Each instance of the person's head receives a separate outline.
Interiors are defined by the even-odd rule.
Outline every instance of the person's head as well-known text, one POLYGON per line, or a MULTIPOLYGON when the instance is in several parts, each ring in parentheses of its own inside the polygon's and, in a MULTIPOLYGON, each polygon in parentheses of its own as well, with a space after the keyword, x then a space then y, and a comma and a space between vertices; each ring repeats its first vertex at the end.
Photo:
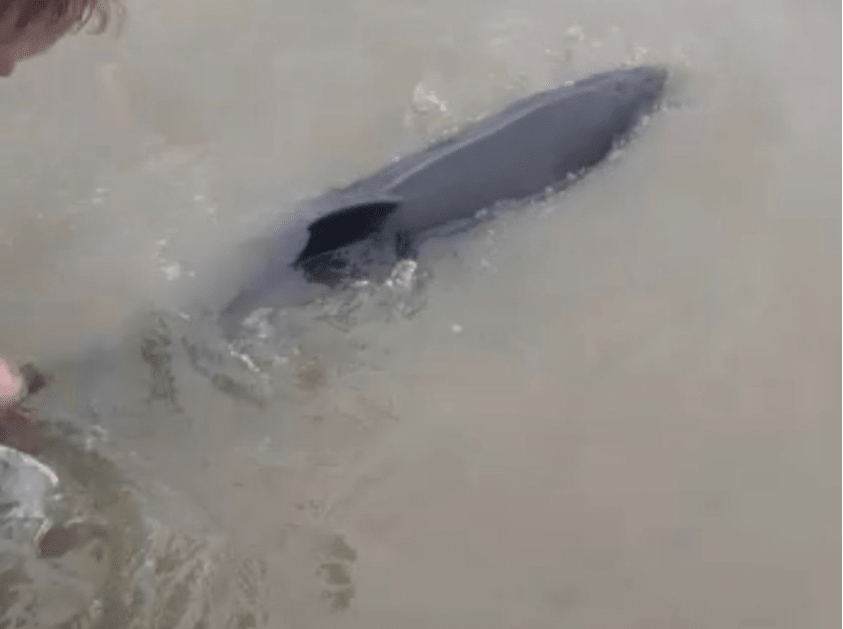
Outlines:
POLYGON ((100 29, 104 28, 108 13, 108 0, 0 0, 0 76, 7 76, 11 74, 17 61, 39 54, 50 47, 71 29, 84 25, 93 14, 97 13, 101 20, 100 29))

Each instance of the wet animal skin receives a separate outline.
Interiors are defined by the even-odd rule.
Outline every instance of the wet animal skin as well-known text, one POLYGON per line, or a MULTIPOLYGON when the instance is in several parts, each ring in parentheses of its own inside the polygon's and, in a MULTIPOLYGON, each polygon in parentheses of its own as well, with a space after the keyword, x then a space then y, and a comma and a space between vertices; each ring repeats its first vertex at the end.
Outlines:
POLYGON ((268 260, 221 312, 224 329, 261 307, 286 306, 292 291, 291 273, 312 283, 333 285, 344 277, 365 275, 367 267, 379 261, 412 257, 423 239, 461 221, 470 221, 479 211, 506 201, 526 200, 562 188, 569 179, 600 162, 659 101, 668 75, 661 67, 644 66, 619 69, 591 76, 574 83, 527 97, 465 129, 454 137, 399 160, 344 189, 329 192, 306 203, 280 225, 270 239, 268 260))

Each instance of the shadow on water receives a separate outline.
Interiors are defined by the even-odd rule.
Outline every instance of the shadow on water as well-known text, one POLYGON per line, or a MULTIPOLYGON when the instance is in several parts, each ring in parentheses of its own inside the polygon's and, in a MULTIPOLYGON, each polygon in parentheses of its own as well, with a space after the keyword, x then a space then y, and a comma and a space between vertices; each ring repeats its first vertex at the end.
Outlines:
MULTIPOLYGON (((143 601, 132 599, 134 576, 142 557, 145 538, 143 521, 131 488, 112 464, 102 455, 86 447, 78 431, 67 424, 44 424, 39 430, 36 447, 39 461, 55 472, 58 483, 42 495, 45 503, 30 545, 7 548, 0 590, 0 626, 115 627, 119 620, 132 617, 134 607, 143 601)), ((3 493, 6 499, 22 498, 19 487, 4 481, 3 493)), ((16 539, 4 541, 24 542, 12 521, 6 533, 17 532, 16 539)), ((35 518, 36 514, 30 513, 17 516, 35 518)))
POLYGON ((248 584, 261 577, 262 567, 259 561, 237 563, 223 537, 195 527, 168 528, 150 518, 143 504, 152 497, 127 479, 126 474, 90 443, 90 435, 66 423, 44 423, 38 428, 36 460, 2 447, 4 469, 0 479, 4 500, 0 584, 0 627, 54 627, 64 629, 92 629, 218 626, 247 629, 263 622, 259 602, 247 599, 251 590, 237 591, 237 584, 248 584), (29 512, 18 510, 32 493, 32 478, 15 477, 8 468, 36 470, 42 464, 38 473, 55 478, 47 480, 40 507, 29 502, 29 512), (15 486, 15 481, 29 480, 24 487, 15 486), (234 586, 224 582, 234 575, 234 586))

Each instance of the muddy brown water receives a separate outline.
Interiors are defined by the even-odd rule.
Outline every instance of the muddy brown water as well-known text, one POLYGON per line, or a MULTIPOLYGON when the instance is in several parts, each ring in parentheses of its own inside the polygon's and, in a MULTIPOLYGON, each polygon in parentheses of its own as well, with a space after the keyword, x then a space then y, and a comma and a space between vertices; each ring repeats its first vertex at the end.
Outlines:
POLYGON ((25 626, 205 627, 826 627, 839 626, 840 246, 840 7, 819 1, 550 2, 546 0, 390 2, 126 1, 128 18, 121 36, 73 37, 0 82, 0 176, 5 194, 0 232, 0 346, 5 354, 52 366, 58 378, 32 406, 52 424, 43 458, 65 480, 57 514, 65 522, 16 577, 25 626), (341 301, 284 314, 261 391, 263 406, 220 392, 175 353, 173 385, 180 413, 164 399, 150 400, 150 369, 140 350, 152 309, 168 313, 175 328, 186 295, 226 289, 227 254, 291 210, 298 199, 348 181, 522 94, 628 61, 664 62, 672 71, 671 103, 620 156, 548 202, 486 222, 459 239, 430 243, 421 262, 417 292, 376 289, 364 304, 341 301))

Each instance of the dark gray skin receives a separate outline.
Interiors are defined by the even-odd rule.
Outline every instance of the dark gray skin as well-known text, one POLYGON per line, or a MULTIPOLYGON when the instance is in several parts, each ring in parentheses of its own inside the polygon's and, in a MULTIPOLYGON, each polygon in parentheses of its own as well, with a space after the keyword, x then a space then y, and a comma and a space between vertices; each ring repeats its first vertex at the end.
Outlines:
POLYGON ((302 281, 331 285, 347 277, 360 277, 374 262, 412 257, 421 241, 443 228, 475 217, 479 211, 506 201, 526 200, 564 186, 571 177, 598 163, 659 101, 668 73, 659 67, 634 67, 597 74, 569 85, 530 96, 464 130, 457 136, 402 159, 343 190, 329 192, 305 204, 296 215, 284 222, 269 242, 269 260, 222 311, 221 323, 229 334, 256 308, 289 305, 302 301, 302 281))

